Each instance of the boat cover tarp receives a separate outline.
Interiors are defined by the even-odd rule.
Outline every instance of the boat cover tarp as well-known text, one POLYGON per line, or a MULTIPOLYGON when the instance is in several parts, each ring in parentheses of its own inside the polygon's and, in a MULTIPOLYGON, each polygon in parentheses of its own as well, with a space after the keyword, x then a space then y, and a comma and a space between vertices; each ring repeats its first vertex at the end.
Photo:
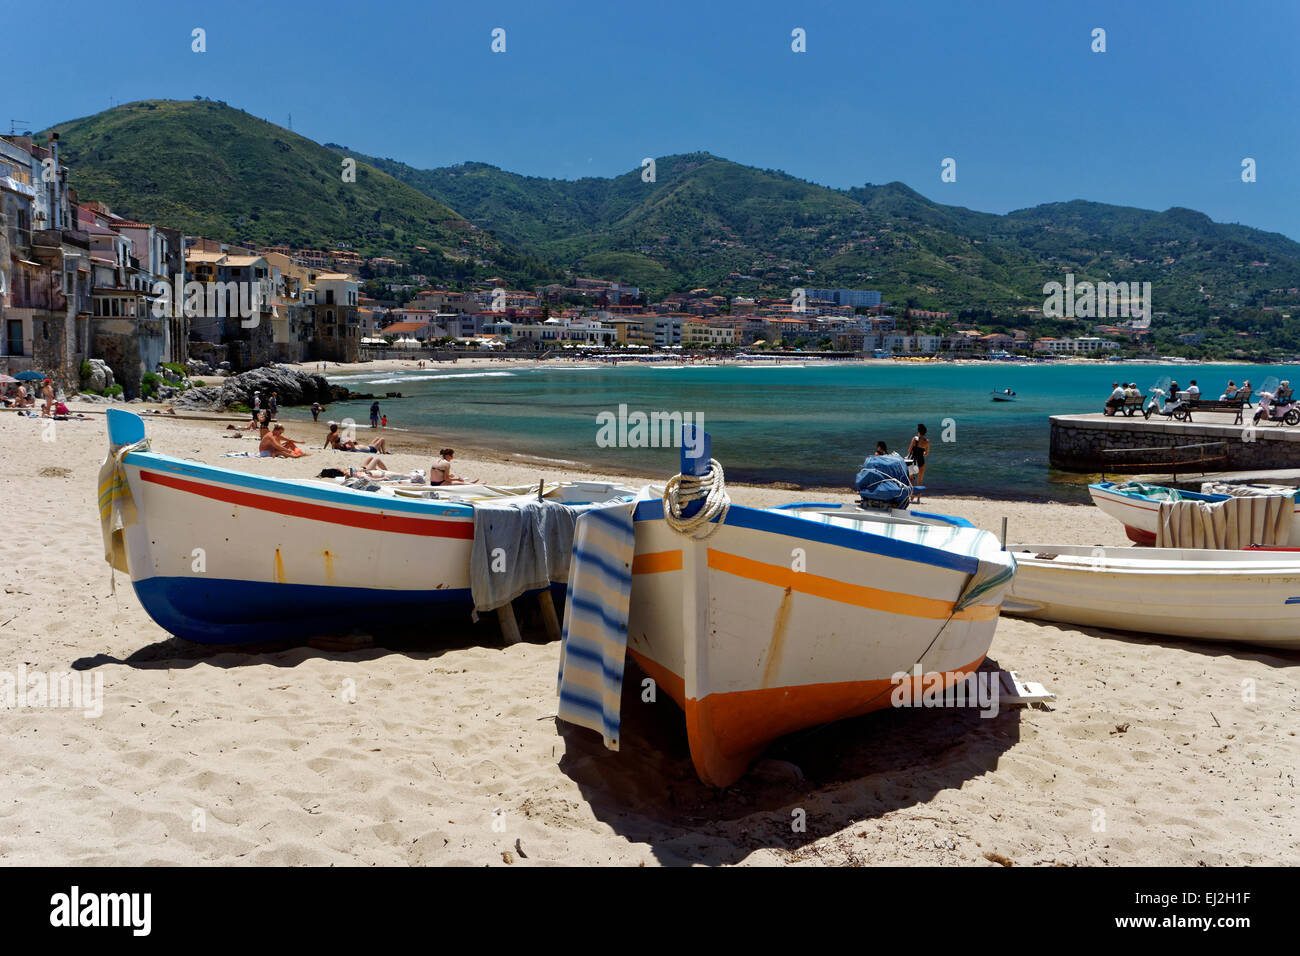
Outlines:
POLYGON ((474 537, 471 554, 470 575, 472 595, 476 611, 488 611, 502 606, 528 591, 537 590, 568 579, 575 525, 581 515, 604 504, 565 504, 549 500, 498 500, 474 501, 474 537))
POLYGON ((1287 495, 1235 497, 1213 502, 1190 500, 1160 502, 1156 538, 1156 547, 1237 550, 1253 545, 1272 546, 1285 546, 1289 540, 1294 511, 1293 499, 1287 495))
POLYGON ((911 501, 911 485, 904 459, 895 452, 880 456, 869 456, 864 462, 855 480, 855 487, 863 499, 882 503, 892 507, 905 508, 911 501))
POLYGON ((620 708, 632 580, 631 568, 635 550, 634 517, 636 502, 653 496, 647 487, 631 502, 603 506, 590 510, 577 521, 568 586, 557 685, 559 700, 556 714, 561 720, 601 732, 606 748, 619 750, 620 708))
POLYGON ((1287 486, 1267 484, 1238 484, 1216 481, 1202 482, 1201 491, 1206 494, 1223 494, 1235 497, 1268 496, 1283 496, 1293 499, 1297 490, 1287 486))
POLYGON ((1113 490, 1119 493, 1134 494, 1154 500, 1162 500, 1177 501, 1182 500, 1182 496, 1177 489, 1154 485, 1150 485, 1135 481, 1132 481, 1116 485, 1113 490))

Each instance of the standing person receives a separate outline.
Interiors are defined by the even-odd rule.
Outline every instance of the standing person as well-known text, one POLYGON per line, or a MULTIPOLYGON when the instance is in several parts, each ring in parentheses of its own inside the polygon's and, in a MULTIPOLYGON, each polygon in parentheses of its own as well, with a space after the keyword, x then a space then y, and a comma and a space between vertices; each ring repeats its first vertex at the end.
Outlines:
POLYGON ((914 485, 923 485, 926 465, 926 458, 930 451, 930 441, 927 436, 927 430, 925 424, 918 424, 916 433, 909 444, 907 457, 912 459, 917 469, 917 477, 914 485))
POLYGON ((370 420, 372 428, 377 428, 379 425, 380 413, 380 406, 377 400, 371 404, 370 410, 370 420))
POLYGON ((45 378, 42 387, 42 395, 43 399, 42 416, 52 416, 55 395, 51 379, 45 378))
POLYGON ((381 428, 386 430, 387 424, 387 417, 385 413, 381 418, 381 428))
POLYGON ((274 391, 269 395, 268 406, 269 418, 273 420, 276 418, 278 410, 278 393, 274 391))
POLYGON ((319 402, 313 402, 311 409, 314 422, 318 421, 318 416, 323 409, 319 402))

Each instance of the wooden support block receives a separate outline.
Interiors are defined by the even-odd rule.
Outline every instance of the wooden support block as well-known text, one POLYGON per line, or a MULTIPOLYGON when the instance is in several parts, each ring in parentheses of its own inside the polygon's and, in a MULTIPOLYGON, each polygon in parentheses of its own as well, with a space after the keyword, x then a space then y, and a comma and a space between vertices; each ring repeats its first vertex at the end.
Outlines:
POLYGON ((512 603, 508 602, 497 609, 498 618, 503 638, 507 645, 517 644, 523 639, 513 610, 512 603))
POLYGON ((539 592, 538 601, 545 631, 549 640, 560 640, 562 635, 561 628, 556 609, 554 605, 552 593, 549 588, 539 592))

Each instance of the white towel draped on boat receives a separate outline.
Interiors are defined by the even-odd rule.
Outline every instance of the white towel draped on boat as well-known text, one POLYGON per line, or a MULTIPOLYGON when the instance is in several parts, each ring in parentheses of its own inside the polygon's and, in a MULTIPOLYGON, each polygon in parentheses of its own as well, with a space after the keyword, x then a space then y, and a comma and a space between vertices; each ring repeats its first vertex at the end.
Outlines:
MULTIPOLYGON (((575 532, 564 618, 558 682, 558 718, 600 732, 608 749, 619 750, 620 707, 632 579, 631 568, 635 549, 633 517, 636 505, 635 501, 590 511, 579 519, 575 532)), ((642 489, 637 501, 652 497, 647 489, 642 489)))
POLYGON ((1285 546, 1289 540, 1294 508, 1293 498, 1285 495, 1236 497, 1216 502, 1193 500, 1159 503, 1156 547, 1235 550, 1246 548, 1253 544, 1265 546, 1285 546))

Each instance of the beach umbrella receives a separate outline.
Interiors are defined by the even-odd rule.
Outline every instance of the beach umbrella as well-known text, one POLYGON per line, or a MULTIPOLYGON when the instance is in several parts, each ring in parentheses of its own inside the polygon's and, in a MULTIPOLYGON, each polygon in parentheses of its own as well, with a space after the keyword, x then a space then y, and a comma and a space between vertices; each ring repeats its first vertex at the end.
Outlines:
POLYGON ((0 373, 0 384, 6 384, 13 383, 17 381, 17 379, 2 373, 0 373))
POLYGON ((42 381, 49 376, 40 372, 27 370, 16 373, 15 380, 24 381, 42 381))

